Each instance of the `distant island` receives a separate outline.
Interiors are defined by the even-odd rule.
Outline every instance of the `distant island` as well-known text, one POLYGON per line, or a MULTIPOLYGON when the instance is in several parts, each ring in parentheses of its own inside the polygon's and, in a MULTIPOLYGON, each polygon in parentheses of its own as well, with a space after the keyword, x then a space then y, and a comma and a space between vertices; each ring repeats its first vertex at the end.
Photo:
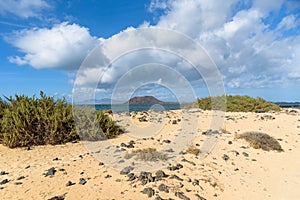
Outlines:
POLYGON ((139 97, 134 97, 129 100, 130 101, 125 102, 125 104, 179 104, 176 102, 165 102, 158 99, 152 96, 141 96, 139 97))

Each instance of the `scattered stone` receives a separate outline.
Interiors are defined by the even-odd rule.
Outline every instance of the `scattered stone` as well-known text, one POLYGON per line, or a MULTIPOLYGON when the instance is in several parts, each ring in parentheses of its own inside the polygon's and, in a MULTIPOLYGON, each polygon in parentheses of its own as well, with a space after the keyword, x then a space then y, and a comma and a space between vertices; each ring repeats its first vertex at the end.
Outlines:
POLYGON ((138 178, 139 181, 141 181, 141 184, 144 185, 148 183, 153 182, 156 180, 154 179, 156 178, 152 177, 152 173, 150 172, 143 172, 143 170, 140 174, 140 176, 138 178))
POLYGON ((148 195, 148 198, 151 198, 155 193, 155 192, 152 188, 148 187, 146 189, 145 187, 143 191, 140 191, 144 194, 148 195))
POLYGON ((57 170, 53 167, 49 169, 48 170, 45 174, 45 177, 49 176, 53 176, 56 172, 57 170))
POLYGON ((199 180, 195 179, 194 180, 192 183, 193 186, 199 186, 200 184, 199 185, 199 180))
POLYGON ((169 169, 171 171, 179 170, 179 169, 183 168, 183 165, 178 163, 177 165, 173 166, 168 166, 167 169, 169 169))
POLYGON ((69 180, 66 184, 67 187, 74 185, 76 183, 74 183, 70 181, 69 180))
POLYGON ((107 175, 103 178, 107 178, 105 179, 110 178, 112 177, 112 176, 108 174, 109 175, 107 175))
POLYGON ((16 182, 13 184, 17 185, 21 185, 23 183, 21 182, 16 182))
POLYGON ((177 124, 177 120, 172 120, 172 124, 177 124))
POLYGON ((164 200, 158 195, 157 195, 154 200, 164 200))
POLYGON ((249 154, 245 152, 241 153, 246 157, 249 157, 249 154))
POLYGON ((125 167, 125 168, 121 170, 120 174, 122 175, 126 175, 130 173, 134 168, 131 166, 127 166, 129 167, 125 167))
POLYGON ((175 151, 171 148, 166 150, 164 151, 166 152, 173 153, 175 151))
POLYGON ((156 175, 155 179, 157 180, 161 180, 163 178, 168 177, 168 175, 166 175, 164 171, 160 170, 159 170, 154 174, 156 175))
POLYGON ((105 164, 103 162, 99 162, 99 166, 103 166, 105 164))
POLYGON ((196 164, 195 163, 184 158, 183 157, 182 162, 186 162, 194 166, 196 166, 196 164))
POLYGON ((163 142, 168 144, 172 142, 171 141, 167 139, 168 140, 163 140, 163 142))
POLYGON ((30 168, 30 165, 29 165, 24 168, 26 169, 30 168))
POLYGON ((1 181, 0 184, 1 185, 3 185, 9 182, 9 180, 7 179, 5 179, 1 181))
POLYGON ((183 192, 175 192, 175 196, 181 199, 186 200, 190 200, 190 198, 189 198, 186 196, 185 196, 183 192))
POLYGON ((195 194, 195 196, 197 199, 198 200, 205 200, 207 199, 203 197, 198 194, 195 194))
POLYGON ((229 156, 225 154, 224 154, 222 158, 223 160, 227 161, 229 158, 229 156))
POLYGON ((49 199, 47 200, 64 200, 65 199, 64 196, 55 196, 49 199))
POLYGON ((1 170, 0 175, 5 175, 10 174, 8 172, 2 171, 1 170))
POLYGON ((158 187, 159 192, 160 191, 163 191, 167 193, 169 193, 169 191, 168 187, 164 184, 160 184, 158 187))
POLYGON ((23 149, 28 151, 31 150, 32 150, 30 146, 26 147, 23 149))
POLYGON ((88 182, 83 178, 80 178, 79 184, 84 185, 88 182))
POLYGON ((16 179, 16 180, 20 180, 25 179, 25 176, 21 176, 16 179))
POLYGON ((55 161, 61 160, 57 157, 52 160, 55 161))
POLYGON ((130 173, 127 175, 128 179, 127 181, 132 181, 136 179, 137 177, 134 173, 130 173))
POLYGON ((229 146, 230 145, 234 143, 232 141, 228 141, 229 146))
POLYGON ((238 171, 239 169, 240 168, 235 168, 234 171, 238 171))
POLYGON ((172 175, 168 178, 172 179, 175 179, 181 181, 183 181, 183 179, 174 174, 175 175, 172 175))

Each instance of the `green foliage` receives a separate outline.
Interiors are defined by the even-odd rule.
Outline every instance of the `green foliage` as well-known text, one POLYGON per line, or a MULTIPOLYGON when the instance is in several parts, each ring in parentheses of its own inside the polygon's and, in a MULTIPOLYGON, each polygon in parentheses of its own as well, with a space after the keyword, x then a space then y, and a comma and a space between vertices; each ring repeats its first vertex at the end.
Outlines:
MULTIPOLYGON (((15 95, 15 98, 11 97, 7 99, 9 104, 5 103, 1 98, 0 105, 1 109, 0 116, 0 142, 3 144, 12 148, 25 146, 51 144, 53 145, 60 144, 79 139, 80 134, 77 134, 76 127, 83 131, 84 125, 88 124, 92 121, 103 129, 108 138, 111 138, 119 134, 122 130, 116 126, 109 116, 104 115, 104 113, 97 111, 97 114, 93 113, 92 109, 85 109, 85 115, 80 116, 74 119, 72 105, 67 103, 65 99, 59 99, 55 101, 53 97, 48 97, 41 92, 40 94, 40 98, 30 97, 23 95, 15 95), (81 123, 75 123, 75 119, 81 123), (91 116, 91 120, 86 116, 91 116), (95 114, 92 117, 91 114, 95 114)), ((100 138, 92 132, 90 133, 85 133, 82 138, 88 140, 95 140, 100 138)))
POLYGON ((256 149, 258 149, 260 148, 266 151, 272 150, 281 151, 279 152, 283 151, 282 147, 276 139, 264 133, 256 132, 247 132, 237 136, 238 139, 244 139, 249 142, 250 146, 256 149))
POLYGON ((206 110, 221 110, 231 112, 252 112, 256 110, 262 110, 267 112, 272 110, 275 111, 281 111, 280 107, 276 105, 261 98, 254 98, 247 96, 242 96, 238 95, 234 96, 230 95, 221 95, 223 96, 209 97, 198 99, 197 101, 199 108, 206 110), (224 103, 225 101, 226 105, 225 107, 224 103))

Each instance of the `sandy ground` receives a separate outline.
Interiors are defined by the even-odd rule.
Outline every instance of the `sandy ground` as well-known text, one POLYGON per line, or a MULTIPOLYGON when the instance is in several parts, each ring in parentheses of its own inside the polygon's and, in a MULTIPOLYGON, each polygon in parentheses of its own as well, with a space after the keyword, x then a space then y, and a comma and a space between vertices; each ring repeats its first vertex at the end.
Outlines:
POLYGON ((114 114, 113 117, 127 132, 103 145, 103 142, 82 142, 53 146, 41 146, 33 147, 29 150, 25 148, 10 149, 0 145, 0 199, 49 199, 56 196, 68 199, 148 199, 148 195, 141 192, 145 188, 152 188, 155 194, 150 199, 204 199, 300 199, 300 110, 293 111, 289 109, 278 113, 218 113, 210 111, 171 111, 159 113, 155 112, 143 112, 127 114, 114 114), (250 147, 246 141, 234 137, 247 131, 259 131, 270 135, 277 139, 285 152, 266 151, 250 147), (146 162, 131 158, 124 158, 136 149, 154 148, 160 152, 167 152, 171 149, 168 161, 150 161, 146 162), (141 171, 150 171, 155 178, 155 172, 161 169, 169 176, 160 180, 154 180, 144 185, 137 179, 128 182, 128 175, 120 175, 122 168, 132 166, 134 174, 138 177, 141 171), (189 145, 194 145, 202 151, 198 156, 185 153, 189 145), (209 129, 221 129, 218 135, 204 135, 203 133, 209 129), (165 184, 170 192, 160 191, 158 188, 160 184, 165 184), (52 166, 56 170, 54 175, 44 176, 52 166), (182 168, 170 170, 167 166, 174 166, 181 163, 182 168), (86 183, 80 185, 80 179, 84 179, 86 183), (176 174, 180 180, 171 177, 176 174), (66 187, 69 180, 73 183, 66 187), (228 159, 223 159, 225 154, 228 159), (134 142, 129 146, 131 140, 134 142))

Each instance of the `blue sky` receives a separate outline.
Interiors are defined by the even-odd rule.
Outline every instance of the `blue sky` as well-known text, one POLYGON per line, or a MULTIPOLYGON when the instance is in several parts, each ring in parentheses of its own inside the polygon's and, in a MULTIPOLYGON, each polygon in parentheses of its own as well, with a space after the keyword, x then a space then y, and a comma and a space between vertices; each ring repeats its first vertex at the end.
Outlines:
MULTIPOLYGON (((137 34, 139 28, 158 28, 176 32, 190 38, 202 47, 215 64, 222 80, 226 93, 255 96, 260 96, 272 101, 300 101, 300 2, 296 0, 280 0, 275 2, 268 0, 245 1, 229 0, 221 4, 216 0, 122 0, 81 0, 68 1, 58 0, 0 0, 0 78, 0 94, 7 96, 17 93, 30 95, 38 94, 41 89, 47 94, 60 97, 64 96, 71 100, 74 83, 79 84, 83 92, 91 94, 96 91, 98 98, 110 97, 120 79, 133 70, 130 64, 143 60, 152 61, 150 57, 168 66, 168 70, 176 70, 180 73, 177 78, 167 73, 161 73, 161 78, 157 76, 154 84, 142 85, 138 88, 131 88, 129 92, 139 95, 153 95, 163 100, 173 100, 181 96, 186 97, 185 101, 192 97, 184 93, 184 80, 191 84, 194 91, 194 96, 203 97, 209 94, 199 74, 197 78, 192 69, 180 60, 160 51, 152 52, 146 51, 130 55, 114 63, 110 69, 103 72, 105 66, 101 66, 95 72, 93 67, 77 72, 85 58, 99 45, 107 48, 99 53, 111 63, 113 53, 121 48, 133 49, 136 44, 147 45, 152 37, 151 44, 155 46, 164 41, 170 40, 171 35, 162 35, 158 39, 146 34, 141 37, 137 34), (164 85, 164 81, 172 84, 179 89, 175 92, 159 86, 164 85), (126 41, 120 40, 127 34, 126 41)), ((173 42, 175 46, 183 47, 179 40, 173 42)), ((182 49, 182 51, 193 54, 192 49, 182 49)))

